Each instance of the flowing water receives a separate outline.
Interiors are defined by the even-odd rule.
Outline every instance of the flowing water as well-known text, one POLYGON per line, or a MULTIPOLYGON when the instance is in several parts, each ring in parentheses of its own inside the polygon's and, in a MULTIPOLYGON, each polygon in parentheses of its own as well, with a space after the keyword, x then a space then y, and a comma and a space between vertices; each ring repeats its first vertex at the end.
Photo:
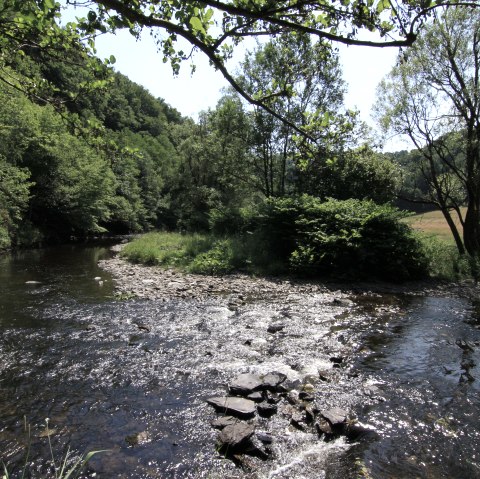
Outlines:
POLYGON ((0 257, 0 457, 13 477, 20 477, 29 443, 30 449, 27 465, 29 477, 54 477, 44 419, 49 419, 51 448, 58 462, 70 446, 74 454, 101 449, 109 450, 92 458, 83 477, 118 478, 332 478, 480 478, 480 407, 479 382, 480 306, 464 299, 428 296, 361 294, 348 296, 339 292, 293 295, 280 299, 256 298, 234 307, 225 296, 204 301, 174 300, 165 302, 115 298, 112 277, 97 267, 97 261, 110 255, 107 246, 69 246, 0 257), (241 372, 263 373, 280 370, 296 388, 311 382, 319 407, 341 406, 355 416, 363 430, 355 439, 340 437, 327 443, 311 431, 300 431, 291 426, 289 417, 281 412, 270 419, 260 419, 256 429, 272 434, 271 459, 249 458, 241 468, 215 451, 216 431, 209 424, 217 416, 204 399, 225 393, 226 384, 241 372), (268 325, 282 321, 284 330, 268 334, 268 325), (24 417, 30 426, 30 440, 24 430, 24 417), (330 358, 342 357, 341 364, 334 364, 330 358))

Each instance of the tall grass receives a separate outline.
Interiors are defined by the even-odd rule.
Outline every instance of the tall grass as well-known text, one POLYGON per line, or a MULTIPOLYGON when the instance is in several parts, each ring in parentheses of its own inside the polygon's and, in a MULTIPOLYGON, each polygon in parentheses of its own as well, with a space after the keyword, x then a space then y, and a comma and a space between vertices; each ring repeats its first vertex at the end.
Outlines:
MULTIPOLYGON (((77 478, 82 470, 94 455, 103 452, 107 452, 107 450, 92 451, 78 456, 74 456, 71 451, 69 446, 65 454, 57 460, 55 456, 51 441, 51 437, 52 431, 49 427, 49 419, 46 417, 45 431, 48 441, 50 456, 50 461, 53 468, 54 474, 52 479, 72 479, 77 478)), ((31 428, 24 417, 24 429, 27 436, 27 447, 22 472, 19 478, 23 479, 27 477, 34 477, 30 474, 27 476, 31 446, 31 428)), ((3 462, 3 468, 2 479, 13 479, 13 477, 3 462)))
POLYGON ((445 240, 442 236, 438 236, 434 234, 417 233, 419 239, 422 245, 423 251, 429 262, 428 267, 429 273, 432 278, 453 281, 457 281, 474 277, 472 260, 466 255, 460 255, 452 239, 445 240))
POLYGON ((137 263, 149 265, 157 265, 183 267, 187 266, 196 256, 209 250, 213 246, 214 240, 211 236, 197 234, 189 235, 184 235, 177 233, 153 232, 141 236, 125 246, 120 254, 133 263, 137 263))
POLYGON ((278 274, 286 271, 286 266, 271 254, 267 246, 257 235, 247 234, 240 236, 219 237, 214 235, 186 234, 158 232, 145 234, 129 243, 122 249, 121 256, 132 262, 148 265, 161 265, 167 267, 175 267, 187 272, 202 274, 222 275, 238 271, 254 274, 278 274))

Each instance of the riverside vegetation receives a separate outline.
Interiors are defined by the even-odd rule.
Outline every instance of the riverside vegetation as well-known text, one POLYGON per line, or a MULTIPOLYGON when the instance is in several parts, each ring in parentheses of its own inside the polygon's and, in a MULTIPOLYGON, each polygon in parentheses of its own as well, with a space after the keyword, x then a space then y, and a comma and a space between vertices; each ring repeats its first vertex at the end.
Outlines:
MULTIPOLYGON (((476 270, 474 261, 465 260, 443 243, 438 247, 433 239, 420 239, 400 220, 403 214, 394 207, 398 193, 429 187, 401 154, 385 155, 376 152, 366 127, 342 102, 345 91, 338 55, 329 43, 285 32, 247 53, 234 80, 250 97, 279 85, 286 85, 284 93, 270 95, 267 112, 257 105, 250 108, 235 90, 226 91, 215 108, 201 113, 197 121, 182 117, 176 110, 110 68, 113 58, 104 63, 92 56, 75 35, 59 46, 41 47, 44 32, 33 29, 17 46, 5 43, 12 55, 2 58, 0 66, 0 192, 0 251, 101 235, 139 233, 153 230, 182 231, 182 235, 151 235, 128 246, 123 254, 132 261, 180 266, 190 271, 213 274, 242 270, 253 273, 292 273, 309 276, 326 275, 347 278, 411 279, 430 275, 455 279, 476 270), (309 133, 299 136, 298 123, 309 133)), ((7 2, 0 12, 3 18, 16 18, 15 2, 7 2)), ((456 164, 462 163, 462 149, 454 150, 456 164)), ((69 26, 62 34, 73 34, 69 26)))

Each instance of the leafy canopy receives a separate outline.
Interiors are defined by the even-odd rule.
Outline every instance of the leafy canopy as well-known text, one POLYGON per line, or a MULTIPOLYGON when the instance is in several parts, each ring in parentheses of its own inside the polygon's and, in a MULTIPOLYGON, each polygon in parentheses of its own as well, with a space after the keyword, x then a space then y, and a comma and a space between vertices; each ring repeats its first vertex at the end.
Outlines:
POLYGON ((336 42, 350 45, 385 46, 411 46, 415 40, 417 33, 428 16, 439 7, 462 4, 475 7, 480 5, 479 0, 424 0, 420 1, 404 0, 281 0, 211 0, 207 1, 177 0, 66 0, 66 4, 91 7, 85 19, 79 19, 77 24, 71 23, 64 28, 58 26, 61 4, 52 0, 0 0, 0 49, 5 55, 20 54, 26 45, 60 52, 72 43, 77 43, 81 40, 94 52, 94 36, 99 33, 126 28, 137 37, 144 28, 149 29, 163 55, 163 61, 170 62, 175 72, 179 70, 181 62, 190 58, 195 49, 206 55, 214 67, 220 71, 231 85, 250 103, 261 106, 275 116, 279 116, 260 96, 247 93, 237 82, 226 63, 232 54, 234 47, 247 37, 275 36, 281 33, 292 32, 314 36, 319 40, 336 42), (379 32, 380 40, 373 41, 362 38, 361 32, 379 32))

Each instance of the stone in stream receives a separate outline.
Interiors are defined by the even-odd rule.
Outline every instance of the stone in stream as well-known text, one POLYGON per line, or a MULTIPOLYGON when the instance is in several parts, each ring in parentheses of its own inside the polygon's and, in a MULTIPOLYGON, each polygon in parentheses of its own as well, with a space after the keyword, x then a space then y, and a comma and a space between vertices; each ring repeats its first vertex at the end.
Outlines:
POLYGON ((278 387, 288 378, 285 374, 277 372, 272 372, 263 376, 262 380, 263 386, 266 389, 272 391, 277 391, 278 387))
POLYGON ((227 426, 233 425, 239 422, 239 419, 232 416, 223 416, 211 422, 212 427, 219 429, 223 429, 227 426))
POLYGON ((267 444, 272 444, 274 440, 274 437, 270 434, 263 432, 258 432, 257 431, 256 436, 262 443, 267 444))
POLYGON ((211 405, 221 412, 227 414, 237 417, 244 418, 249 418, 254 416, 256 411, 255 402, 248 399, 241 398, 237 397, 215 397, 207 399, 207 403, 211 405))
POLYGON ((250 444, 250 440, 255 430, 253 425, 243 422, 236 422, 238 423, 225 426, 220 432, 218 438, 218 444, 220 449, 228 453, 233 453, 241 451, 245 451, 250 444))
POLYGON ((279 390, 279 386, 286 380, 286 375, 278 372, 272 372, 263 376, 247 373, 239 375, 229 386, 229 389, 232 394, 243 396, 247 396, 255 392, 265 390, 274 391, 274 392, 279 390))
POLYGON ((248 395, 247 398, 253 401, 258 402, 262 402, 264 398, 264 397, 262 393, 263 392, 257 391, 248 395))
POLYGON ((260 416, 265 417, 269 417, 273 415, 277 412, 277 405, 268 403, 269 402, 262 402, 257 405, 257 410, 260 416))
POLYGON ((137 322, 132 323, 135 324, 139 330, 143 330, 147 332, 150 332, 151 330, 150 326, 142 322, 139 321, 137 322))
POLYGON ((320 413, 333 427, 343 425, 347 422, 348 412, 338 407, 335 407, 328 410, 322 410, 320 413))
POLYGON ((333 434, 333 432, 331 424, 323 417, 317 417, 316 421, 315 422, 315 426, 319 435, 324 434, 327 436, 329 436, 333 434))
POLYGON ((245 396, 253 392, 261 389, 263 382, 261 377, 253 374, 246 373, 238 376, 229 386, 230 392, 234 394, 245 396))
POLYGON ((284 327, 285 329, 285 324, 283 323, 273 323, 268 326, 267 331, 268 333, 275 334, 275 333, 283 331, 284 327))

